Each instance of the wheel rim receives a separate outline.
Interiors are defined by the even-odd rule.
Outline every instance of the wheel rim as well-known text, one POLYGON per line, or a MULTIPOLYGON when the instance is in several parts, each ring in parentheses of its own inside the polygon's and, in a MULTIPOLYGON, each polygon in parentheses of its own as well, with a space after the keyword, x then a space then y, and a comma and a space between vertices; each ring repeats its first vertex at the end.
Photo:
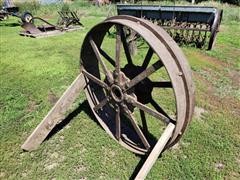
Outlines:
POLYGON ((85 80, 87 85, 85 92, 90 106, 99 123, 110 136, 128 149, 139 154, 145 154, 153 147, 156 142, 155 135, 160 136, 159 132, 155 133, 151 132, 149 126, 155 126, 154 121, 158 120, 157 124, 162 130, 168 122, 173 122, 176 126, 174 133, 166 148, 172 146, 179 140, 192 116, 194 101, 194 90, 191 78, 191 73, 184 56, 176 44, 168 34, 159 27, 147 21, 129 16, 116 16, 108 19, 92 28, 85 38, 81 52, 81 70, 85 76, 85 80), (127 33, 129 29, 137 33, 145 42, 146 48, 136 57, 131 56, 128 48, 127 33), (103 46, 109 39, 106 34, 112 27, 116 30, 113 39, 115 41, 114 56, 108 48, 103 46), (173 103, 169 109, 167 106, 167 112, 163 107, 168 101, 173 103), (161 81, 160 76, 167 78, 167 81, 161 81), (165 102, 164 97, 163 93, 167 93, 165 102), (135 114, 139 109, 139 117, 135 114), (145 54, 141 61, 140 55, 145 54), (139 124, 138 119, 141 119, 141 127, 139 124), (165 122, 160 124, 159 120, 165 122), (158 101, 163 101, 162 104, 158 101), (152 138, 153 134, 155 138, 152 138))

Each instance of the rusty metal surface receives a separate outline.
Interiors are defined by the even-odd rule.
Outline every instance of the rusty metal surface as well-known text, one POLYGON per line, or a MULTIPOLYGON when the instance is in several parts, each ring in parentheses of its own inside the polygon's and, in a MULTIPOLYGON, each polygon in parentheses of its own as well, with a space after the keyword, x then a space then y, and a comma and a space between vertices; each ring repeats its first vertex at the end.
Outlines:
POLYGON ((60 19, 58 21, 57 25, 60 26, 64 26, 66 28, 72 25, 76 25, 83 26, 83 25, 80 21, 80 19, 77 14, 76 12, 72 11, 58 11, 58 13, 60 17, 60 19))
POLYGON ((160 27, 148 21, 130 16, 115 16, 108 19, 92 28, 85 38, 81 51, 81 71, 84 75, 87 86, 85 90, 88 101, 91 108, 98 121, 105 131, 114 139, 129 150, 138 154, 147 154, 155 144, 158 137, 153 137, 154 133, 150 132, 149 123, 149 116, 161 125, 159 130, 164 128, 169 122, 173 123, 176 127, 172 136, 166 147, 167 148, 173 145, 180 139, 192 117, 194 105, 194 88, 191 76, 191 72, 184 55, 181 50, 169 35, 160 27), (128 43, 126 39, 128 31, 132 31, 140 37, 145 45, 146 56, 141 59, 136 58, 130 53, 128 43), (171 92, 169 96, 169 101, 173 101, 173 110, 170 112, 159 102, 158 97, 162 91, 171 92), (116 43, 114 49, 115 55, 111 55, 104 46, 105 42, 109 40, 107 36, 110 29, 114 29, 114 33, 113 39, 116 43), (161 71, 166 72, 167 81, 161 81, 161 71), (153 76, 157 78, 157 82, 153 80, 153 76), (136 115, 139 110, 141 115, 136 115))
POLYGON ((32 34, 38 34, 50 31, 58 30, 60 29, 56 26, 41 18, 37 17, 33 17, 32 19, 31 17, 31 22, 23 22, 23 24, 21 26, 27 33, 32 34), (34 21, 36 20, 40 20, 46 24, 47 25, 35 26, 33 22, 34 21))
POLYGON ((46 24, 48 28, 49 27, 51 27, 49 26, 57 28, 57 26, 49 22, 42 18, 38 17, 33 17, 31 21, 32 25, 35 20, 40 20, 41 22, 46 24))
POLYGON ((221 24, 222 11, 214 7, 188 6, 168 6, 146 5, 126 5, 121 4, 117 5, 118 15, 129 15, 149 20, 159 25, 165 29, 168 33, 179 45, 186 44, 200 48, 205 48, 210 51, 212 47, 216 38, 216 35, 219 30, 220 22, 221 24))
POLYGON ((25 29, 25 31, 31 34, 38 34, 42 32, 35 26, 31 23, 25 22, 27 23, 24 23, 20 26, 25 29))

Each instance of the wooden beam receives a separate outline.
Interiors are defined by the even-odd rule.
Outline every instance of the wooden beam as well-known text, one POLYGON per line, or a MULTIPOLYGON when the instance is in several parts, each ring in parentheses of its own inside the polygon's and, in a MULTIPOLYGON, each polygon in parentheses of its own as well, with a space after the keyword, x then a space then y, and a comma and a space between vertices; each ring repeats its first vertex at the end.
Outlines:
POLYGON ((147 175, 157 159, 171 137, 173 132, 175 128, 175 125, 171 123, 170 122, 164 131, 162 135, 158 141, 149 155, 147 159, 140 170, 135 178, 135 180, 144 180, 147 175))
POLYGON ((23 150, 30 151, 37 149, 38 147, 44 140, 54 127, 64 119, 66 115, 65 114, 66 112, 79 95, 81 91, 85 86, 86 85, 84 77, 82 73, 80 73, 74 81, 64 93, 54 106, 45 117, 32 133, 27 139, 21 147, 23 150))

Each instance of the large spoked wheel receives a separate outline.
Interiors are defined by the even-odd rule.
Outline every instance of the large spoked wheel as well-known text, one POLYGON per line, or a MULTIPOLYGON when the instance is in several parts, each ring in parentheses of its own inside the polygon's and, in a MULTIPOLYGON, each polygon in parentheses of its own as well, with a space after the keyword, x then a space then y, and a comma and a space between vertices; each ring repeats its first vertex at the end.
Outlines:
POLYGON ((85 38, 81 51, 81 71, 84 75, 87 86, 85 90, 88 101, 91 108, 99 123, 108 134, 126 148, 138 154, 145 154, 149 152, 161 135, 166 125, 171 122, 175 124, 175 130, 165 149, 172 146, 179 140, 192 116, 194 104, 194 90, 191 78, 191 73, 184 55, 180 49, 168 34, 160 27, 145 20, 129 16, 115 16, 108 19, 92 28, 85 38), (126 35, 129 31, 133 31, 140 37, 143 44, 136 55, 131 55, 127 44, 126 35), (108 34, 109 30, 115 31, 110 38, 108 34))

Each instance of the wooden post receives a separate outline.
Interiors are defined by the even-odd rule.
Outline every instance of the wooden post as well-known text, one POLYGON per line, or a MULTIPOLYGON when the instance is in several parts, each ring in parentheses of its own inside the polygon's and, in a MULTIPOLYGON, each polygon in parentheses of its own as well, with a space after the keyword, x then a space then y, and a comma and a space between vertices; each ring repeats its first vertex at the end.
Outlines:
POLYGON ((44 140, 51 131, 56 125, 56 124, 61 122, 65 117, 65 114, 68 109, 78 96, 80 92, 86 86, 83 74, 81 72, 74 81, 64 93, 54 106, 49 112, 46 116, 27 139, 21 147, 23 149, 27 151, 31 151, 37 149, 38 147, 44 140))
POLYGON ((157 159, 164 148, 171 137, 173 132, 175 128, 175 125, 171 123, 170 122, 164 131, 162 135, 158 141, 149 155, 147 159, 142 167, 135 178, 135 180, 141 180, 145 179, 145 178, 154 164, 157 159))

